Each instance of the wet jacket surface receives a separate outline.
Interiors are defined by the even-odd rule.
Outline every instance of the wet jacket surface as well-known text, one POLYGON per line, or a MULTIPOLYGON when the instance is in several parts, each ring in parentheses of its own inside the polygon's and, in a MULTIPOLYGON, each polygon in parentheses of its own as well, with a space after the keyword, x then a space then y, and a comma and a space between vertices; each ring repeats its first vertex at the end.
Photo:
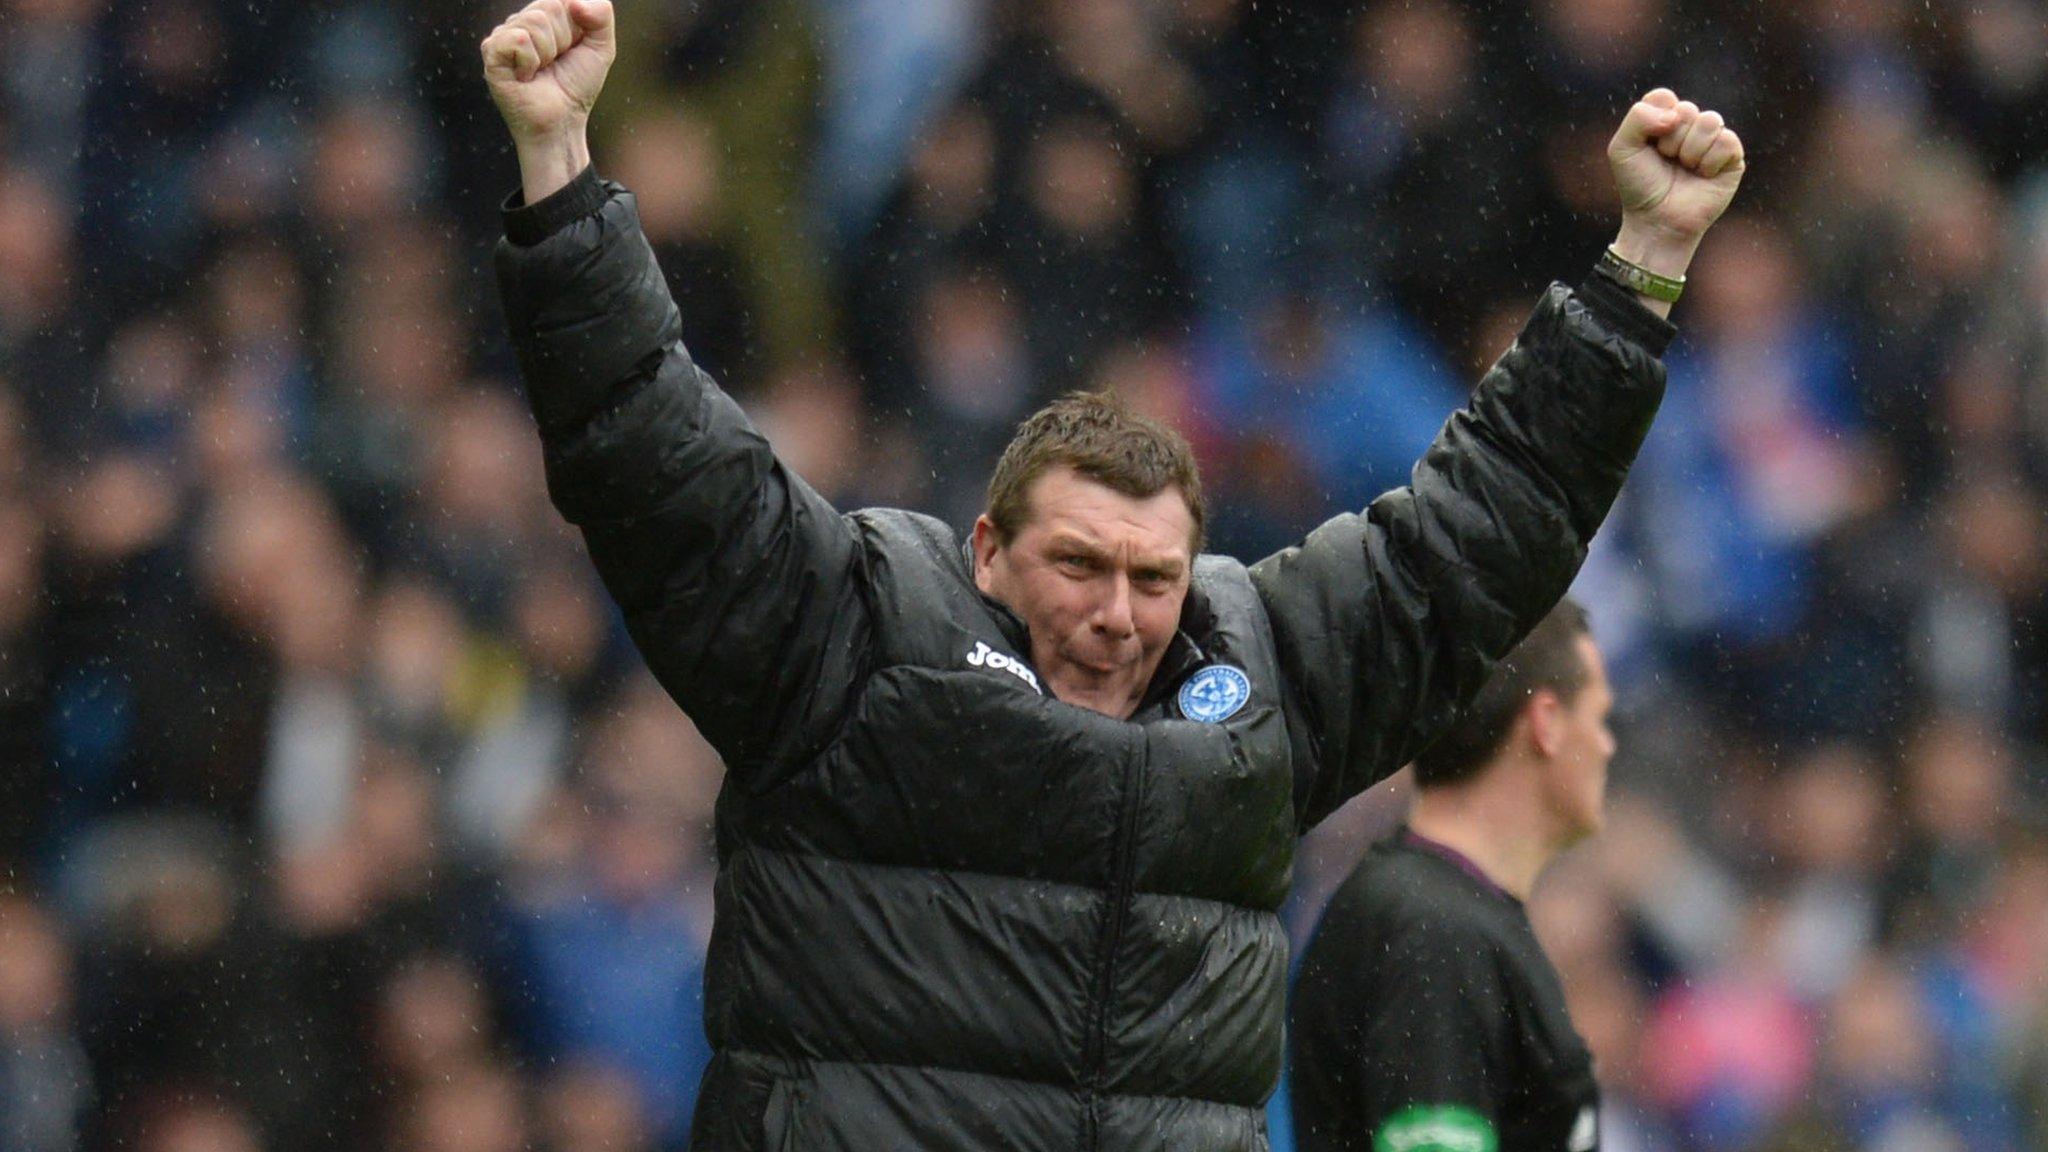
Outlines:
POLYGON ((1200 557, 1180 628, 1140 710, 1126 722, 1065 704, 1042 692, 1019 618, 977 591, 958 534, 931 518, 889 509, 842 514, 779 463, 739 409, 686 355, 674 307, 625 191, 588 173, 544 202, 509 210, 497 264, 505 309, 544 445, 549 493, 586 544, 648 665, 726 761, 716 829, 720 866, 705 996, 713 1058, 692 1135, 696 1149, 1152 1149, 1199 1152, 1264 1148, 1262 1108, 1280 1070, 1287 945, 1278 917, 1299 832, 1422 749, 1568 586, 1654 415, 1670 329, 1605 282, 1547 291, 1522 334, 1419 463, 1412 482, 1256 565, 1200 557))

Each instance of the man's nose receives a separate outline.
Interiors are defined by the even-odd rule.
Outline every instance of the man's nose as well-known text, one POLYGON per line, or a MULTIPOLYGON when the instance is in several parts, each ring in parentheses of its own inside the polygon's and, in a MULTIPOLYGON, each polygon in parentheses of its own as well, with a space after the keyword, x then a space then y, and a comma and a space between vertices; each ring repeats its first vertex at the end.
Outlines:
POLYGON ((1135 624, 1129 580, 1120 573, 1109 578, 1108 587, 1099 603, 1092 623, 1095 630, 1108 637, 1121 640, 1135 633, 1135 624))

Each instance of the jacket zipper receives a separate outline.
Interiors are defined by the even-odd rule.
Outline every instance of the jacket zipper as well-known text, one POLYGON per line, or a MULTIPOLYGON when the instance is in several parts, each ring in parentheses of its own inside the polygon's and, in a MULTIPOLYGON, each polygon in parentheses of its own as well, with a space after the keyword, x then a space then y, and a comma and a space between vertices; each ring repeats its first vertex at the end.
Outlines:
POLYGON ((1090 1075, 1082 1145, 1083 1150, 1099 1148, 1103 1089, 1106 1078, 1107 1040, 1117 958, 1133 898, 1136 827, 1143 776, 1142 767, 1150 751, 1141 745, 1138 764, 1126 764, 1116 831, 1114 873, 1099 965, 1095 974, 1095 1016, 1090 1030, 1088 1060, 1090 1075))

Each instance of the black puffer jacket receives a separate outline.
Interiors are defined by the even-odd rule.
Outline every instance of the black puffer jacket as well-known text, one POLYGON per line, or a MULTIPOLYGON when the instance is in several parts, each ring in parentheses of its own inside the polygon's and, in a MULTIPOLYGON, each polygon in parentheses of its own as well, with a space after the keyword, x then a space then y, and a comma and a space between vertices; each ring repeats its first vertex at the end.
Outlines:
POLYGON ((715 1061, 702 1090, 694 1137, 698 1149, 1156 1150, 1242 1152, 1265 1147, 1261 1110, 1280 1068, 1286 945, 1278 919, 1298 832, 1412 756, 1566 587, 1653 417, 1669 328, 1605 285, 1548 291, 1524 333, 1419 465, 1414 482, 1250 569, 1222 557, 1200 559, 1178 635, 1140 712, 1120 722, 1043 695, 1018 618, 976 591, 960 540, 937 521, 897 511, 840 514, 787 470, 677 342, 677 317, 624 192, 588 174, 543 203, 510 211, 499 266, 506 309, 542 433, 553 500, 578 525, 648 664, 727 761, 717 832, 722 863, 706 996, 715 1061))

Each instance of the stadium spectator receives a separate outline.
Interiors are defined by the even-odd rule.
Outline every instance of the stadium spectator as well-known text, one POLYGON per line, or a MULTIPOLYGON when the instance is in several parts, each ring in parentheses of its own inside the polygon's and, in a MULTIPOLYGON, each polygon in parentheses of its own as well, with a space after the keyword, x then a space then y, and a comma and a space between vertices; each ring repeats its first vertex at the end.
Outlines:
POLYGON ((537 1062, 568 1065, 580 1060, 602 1061, 630 1078, 638 1109, 662 1148, 685 1144, 698 1085, 712 1056, 705 1035, 702 959, 709 932, 711 806, 722 774, 715 753, 651 683, 630 688, 618 711, 595 733, 578 780, 573 854, 561 867, 533 872, 510 894, 498 960, 509 986, 518 990, 516 1016, 522 1044, 537 1062))

